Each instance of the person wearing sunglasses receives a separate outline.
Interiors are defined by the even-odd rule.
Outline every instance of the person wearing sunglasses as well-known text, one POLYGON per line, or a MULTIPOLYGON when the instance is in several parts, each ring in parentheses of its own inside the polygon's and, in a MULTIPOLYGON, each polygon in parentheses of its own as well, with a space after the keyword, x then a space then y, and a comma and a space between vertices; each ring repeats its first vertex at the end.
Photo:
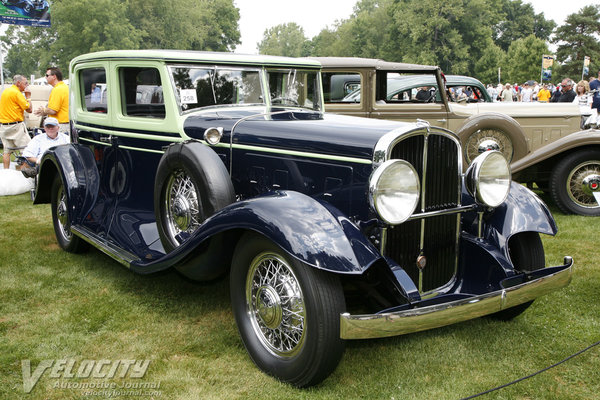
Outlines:
POLYGON ((63 132, 70 132, 69 119, 69 115, 68 111, 69 107, 69 90, 67 85, 63 81, 63 75, 59 68, 55 67, 51 67, 46 70, 46 80, 53 88, 50 94, 48 103, 46 107, 40 106, 34 114, 42 116, 51 116, 57 119, 60 125, 60 130, 63 132))

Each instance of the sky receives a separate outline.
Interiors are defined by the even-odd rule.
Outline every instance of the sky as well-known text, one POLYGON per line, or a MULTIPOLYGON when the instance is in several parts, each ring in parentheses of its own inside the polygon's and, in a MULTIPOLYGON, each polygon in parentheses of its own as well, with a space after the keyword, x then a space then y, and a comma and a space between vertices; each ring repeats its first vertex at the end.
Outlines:
MULTIPOLYGON (((302 27, 306 36, 310 39, 317 35, 324 28, 334 26, 336 21, 347 19, 352 13, 357 0, 304 0, 300 1, 284 0, 234 0, 235 5, 240 9, 240 27, 242 44, 237 46, 236 53, 257 54, 256 44, 261 41, 265 30, 280 24, 294 22, 302 27)), ((582 8, 587 5, 597 4, 599 0, 523 0, 523 2, 532 4, 536 14, 543 12, 546 19, 553 19, 559 26, 563 24, 566 17, 570 14, 576 13, 582 8)))

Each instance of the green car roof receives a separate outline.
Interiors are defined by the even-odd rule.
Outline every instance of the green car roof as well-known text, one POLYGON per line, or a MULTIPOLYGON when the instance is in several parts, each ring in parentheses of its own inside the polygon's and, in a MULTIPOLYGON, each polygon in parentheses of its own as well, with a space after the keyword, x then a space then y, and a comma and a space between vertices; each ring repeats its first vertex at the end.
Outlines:
POLYGON ((122 60, 161 60, 167 62, 180 62, 217 63, 244 65, 277 66, 285 66, 311 68, 316 68, 320 69, 321 65, 318 61, 302 58, 297 58, 261 55, 250 55, 233 53, 221 52, 185 51, 179 50, 165 50, 158 49, 154 50, 114 50, 97 52, 80 55, 71 61, 71 65, 97 60, 117 59, 122 60))

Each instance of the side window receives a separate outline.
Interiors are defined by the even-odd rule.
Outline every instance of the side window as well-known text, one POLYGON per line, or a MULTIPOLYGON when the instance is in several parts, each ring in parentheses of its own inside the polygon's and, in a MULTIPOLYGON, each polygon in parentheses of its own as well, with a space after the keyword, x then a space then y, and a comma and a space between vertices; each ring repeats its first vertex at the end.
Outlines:
POLYGON ((427 75, 419 74, 378 71, 376 81, 376 100, 378 104, 409 103, 441 103, 441 98, 438 92, 434 75, 427 75))
POLYGON ((119 74, 121 94, 122 110, 123 114, 130 116, 165 119, 165 109, 162 86, 159 72, 156 68, 134 67, 128 68, 119 68, 119 74))
POLYGON ((360 103, 361 99, 361 77, 359 73, 339 72, 322 72, 323 90, 326 103, 360 103))
POLYGON ((107 104, 107 96, 106 73, 103 68, 93 68, 89 69, 84 69, 79 72, 79 81, 81 82, 81 86, 83 99, 82 103, 85 110, 90 112, 107 113, 108 109, 107 104))

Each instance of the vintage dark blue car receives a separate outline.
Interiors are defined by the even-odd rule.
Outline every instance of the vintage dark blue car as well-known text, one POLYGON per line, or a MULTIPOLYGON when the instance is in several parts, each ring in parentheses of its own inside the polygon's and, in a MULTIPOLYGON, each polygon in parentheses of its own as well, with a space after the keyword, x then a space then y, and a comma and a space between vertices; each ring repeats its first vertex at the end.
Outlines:
POLYGON ((1 0, 2 4, 9 7, 14 7, 22 10, 24 15, 35 18, 39 18, 43 16, 47 13, 49 9, 49 3, 45 0, 1 0))
POLYGON ((416 332, 490 314, 508 320, 523 312, 536 298, 570 283, 573 260, 565 256, 564 265, 546 267, 540 234, 555 235, 557 227, 544 202, 526 188, 513 182, 506 160, 497 150, 483 153, 463 170, 460 140, 451 132, 419 120, 409 123, 324 114, 319 62, 309 60, 232 54, 158 51, 112 51, 88 54, 73 59, 70 69, 72 143, 50 149, 42 159, 35 203, 51 203, 54 228, 59 245, 66 251, 77 252, 91 244, 136 273, 146 274, 173 267, 189 278, 206 281, 229 273, 232 308, 243 343, 255 364, 267 373, 299 387, 317 384, 335 370, 347 339, 375 338, 416 332))

